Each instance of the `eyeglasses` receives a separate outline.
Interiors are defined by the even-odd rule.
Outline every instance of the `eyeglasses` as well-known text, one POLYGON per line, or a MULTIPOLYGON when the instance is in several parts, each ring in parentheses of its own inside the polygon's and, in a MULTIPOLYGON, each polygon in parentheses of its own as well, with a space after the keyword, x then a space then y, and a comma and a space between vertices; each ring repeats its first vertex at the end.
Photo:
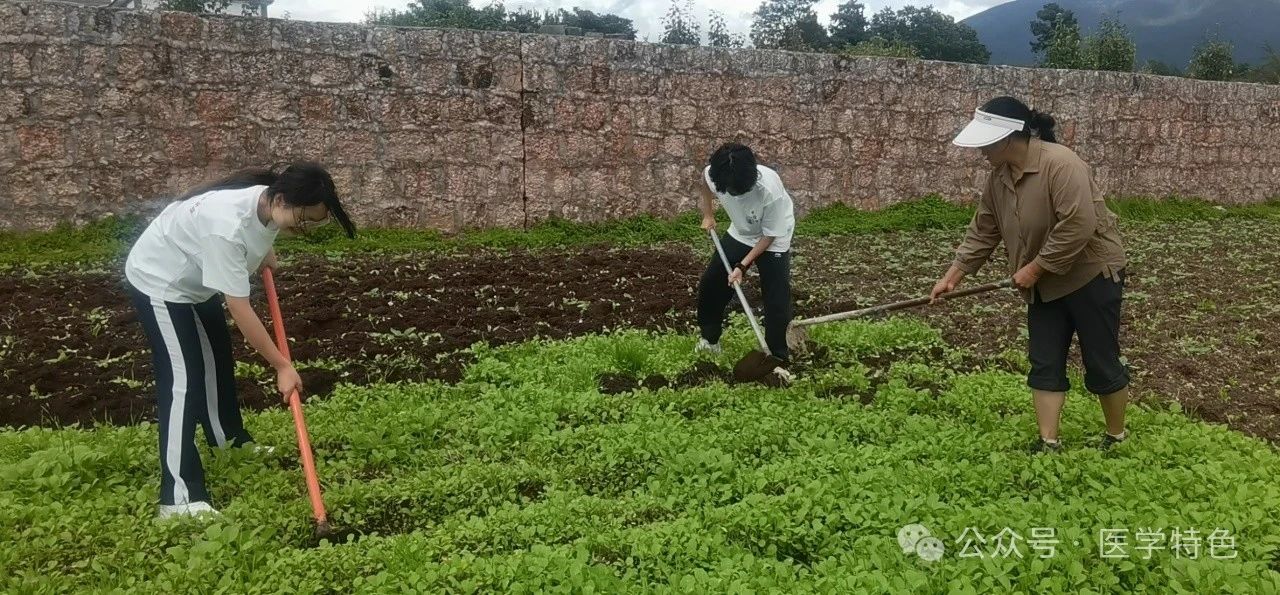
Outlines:
POLYGON ((327 225, 332 221, 332 217, 327 212, 324 219, 318 220, 309 220, 305 218, 305 209, 299 209, 295 211, 295 222, 294 229, 301 233, 307 233, 327 225))
POLYGON ((332 218, 327 216, 324 219, 316 221, 310 220, 304 220, 299 222, 299 228, 308 231, 323 227, 332 222, 332 218))

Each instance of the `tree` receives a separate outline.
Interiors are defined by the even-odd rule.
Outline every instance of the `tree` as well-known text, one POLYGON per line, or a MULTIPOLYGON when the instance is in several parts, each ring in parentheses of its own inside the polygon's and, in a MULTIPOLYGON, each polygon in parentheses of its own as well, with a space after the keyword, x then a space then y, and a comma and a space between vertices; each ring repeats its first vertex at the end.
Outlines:
POLYGON ((673 0, 671 5, 666 15, 662 20, 664 27, 664 31, 660 43, 680 45, 700 45, 701 36, 698 24, 693 18, 693 5, 692 0, 685 0, 684 5, 677 0, 673 0))
POLYGON ((1251 67, 1242 79, 1249 82, 1272 84, 1280 84, 1280 53, 1268 44, 1264 48, 1265 56, 1261 62, 1251 67))
POLYGON ((1087 65, 1096 70, 1124 72, 1133 72, 1136 60, 1136 45, 1129 34, 1127 27, 1115 18, 1106 18, 1101 23, 1097 32, 1087 37, 1083 45, 1087 65))
POLYGON ((1030 43, 1033 54, 1045 53, 1052 45, 1060 26, 1074 27, 1078 38, 1079 34, 1079 24, 1073 12, 1069 10, 1064 9, 1056 3, 1049 3, 1042 7, 1036 14, 1037 19, 1030 22, 1030 28, 1035 39, 1030 43))
POLYGON ((832 44, 827 30, 818 20, 816 14, 810 13, 799 20, 796 24, 801 42, 805 48, 817 51, 823 51, 829 48, 832 44))
POLYGON ((598 14, 588 10, 575 8, 571 12, 560 8, 557 16, 559 23, 568 26, 581 28, 584 32, 596 32, 621 36, 627 39, 635 40, 637 32, 631 20, 614 14, 598 14))
POLYGON ((532 32, 544 25, 562 25, 581 28, 585 32, 597 32, 605 34, 618 34, 629 39, 635 39, 635 30, 631 20, 611 14, 602 15, 574 8, 572 12, 562 9, 554 13, 548 11, 540 14, 532 11, 520 11, 508 12, 500 2, 493 2, 480 9, 473 8, 468 0, 416 0, 403 10, 377 10, 367 15, 366 20, 371 23, 385 25, 532 32))
POLYGON ((832 24, 830 30, 831 45, 835 47, 853 46, 867 41, 869 37, 867 31, 868 21, 865 15, 865 9, 861 1, 851 0, 840 5, 831 18, 832 24))
POLYGON ((162 10, 185 12, 199 14, 220 14, 227 10, 230 4, 230 0, 163 0, 158 7, 162 10))
POLYGON ((1045 55, 1041 63, 1041 67, 1063 69, 1079 69, 1085 67, 1085 60, 1079 26, 1074 20, 1068 21, 1064 19, 1059 21, 1048 43, 1044 48, 1045 55))
POLYGON ((919 55, 915 48, 900 42, 891 42, 879 37, 874 37, 862 42, 846 47, 839 53, 845 57, 872 56, 902 58, 918 58, 919 55))
POLYGON ((532 33, 537 31, 543 25, 543 16, 536 12, 524 10, 520 10, 507 13, 506 20, 507 30, 524 33, 532 33))
POLYGON ((739 48, 745 46, 745 41, 741 35, 730 32, 724 19, 723 14, 717 11, 711 11, 708 26, 708 44, 713 47, 739 48))
POLYGON ((1195 50, 1187 68, 1187 75, 1194 79, 1217 81, 1223 81, 1230 80, 1236 73, 1236 64, 1234 58, 1234 48, 1230 43, 1216 39, 1205 39, 1195 50))
POLYGON ((1175 68, 1167 64, 1157 60, 1148 60, 1141 69, 1143 73, 1162 76, 1181 76, 1181 73, 1175 68))
POLYGON ((491 5, 481 10, 471 7, 468 0, 418 0, 409 4, 403 11, 394 10, 378 13, 372 17, 376 23, 388 25, 491 30, 507 30, 505 19, 505 9, 500 5, 491 5))
POLYGON ((757 48, 802 51, 817 49, 808 44, 815 41, 820 42, 825 41, 825 29, 820 36, 814 29, 814 24, 821 30, 821 26, 817 21, 813 6, 816 0, 765 0, 756 10, 751 28, 751 38, 757 48))
POLYGON ((868 33, 872 36, 881 38, 891 43, 899 43, 913 47, 919 52, 920 57, 926 59, 985 64, 990 60, 990 51, 979 41, 976 31, 966 24, 956 23, 953 18, 930 7, 922 8, 907 6, 895 12, 887 7, 874 15, 868 33))
POLYGON ((241 7, 241 16, 268 16, 267 12, 268 6, 274 2, 274 0, 243 0, 241 7))

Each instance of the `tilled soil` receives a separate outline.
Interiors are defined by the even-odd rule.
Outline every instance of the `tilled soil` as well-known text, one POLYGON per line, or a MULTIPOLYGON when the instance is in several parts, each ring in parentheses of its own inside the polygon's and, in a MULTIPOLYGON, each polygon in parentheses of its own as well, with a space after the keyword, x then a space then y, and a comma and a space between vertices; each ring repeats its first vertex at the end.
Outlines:
MULTIPOLYGON (((1280 254, 1269 248, 1280 241, 1280 223, 1269 220, 1226 219, 1159 224, 1125 225, 1122 229, 1129 259, 1121 331, 1122 354, 1132 370, 1134 397, 1160 407, 1176 401, 1190 415, 1280 443, 1280 276, 1280 254)), ((924 295, 949 264, 953 247, 964 236, 960 230, 825 238, 802 243, 793 284, 811 292, 797 307, 802 316, 819 315, 924 295)), ((1026 357, 1026 306, 1014 291, 1006 290, 906 312, 940 329, 947 342, 990 360, 990 365, 1022 369, 1010 360, 1026 357)), ((969 286, 1000 279, 1007 268, 1000 248, 978 278, 964 281, 969 286)), ((1069 363, 1078 372, 1081 354, 1075 345, 1069 363)))
MULTIPOLYGON (((456 378, 468 360, 464 349, 481 340, 494 345, 541 337, 558 338, 622 327, 692 330, 697 279, 709 255, 680 244, 647 248, 432 255, 297 257, 277 274, 291 348, 310 394, 327 394, 337 382, 357 384, 456 378)), ((1280 255, 1264 247, 1280 243, 1280 226, 1271 221, 1226 220, 1126 227, 1124 233, 1130 259, 1122 335, 1123 351, 1134 373, 1136 397, 1163 405, 1174 400, 1192 415, 1271 440, 1280 440, 1280 286, 1280 255)), ((106 270, 0 274, 0 294, 8 297, 0 310, 0 427, 134 422, 155 418, 149 351, 119 281, 118 264, 106 270)), ((946 267, 960 230, 796 240, 793 283, 797 318, 918 297, 946 267)), ((969 350, 982 364, 1016 370, 1025 348, 1025 304, 1010 290, 902 313, 920 317, 942 331, 950 344, 969 350)), ((272 377, 237 339, 235 348, 241 400, 248 410, 279 406, 270 392, 272 377)), ((602 391, 620 394, 643 386, 693 386, 727 374, 727 370, 690 370, 687 378, 602 378, 602 391)), ((1005 268, 998 256, 972 284, 1000 278, 1005 268)))
MULTIPOLYGON (((568 253, 517 253, 450 256, 347 257, 332 261, 319 257, 298 258, 278 273, 277 282, 291 348, 309 394, 327 394, 338 381, 359 384, 437 379, 456 380, 466 361, 465 354, 441 358, 482 341, 495 345, 541 337, 560 338, 618 327, 666 328, 690 319, 702 258, 680 247, 619 251, 603 249, 568 253)), ((0 426, 36 426, 133 422, 155 418, 150 355, 145 338, 115 270, 0 277, 0 295, 9 296, 0 310, 0 354, 4 362, 0 386, 0 426)), ((250 410, 276 406, 280 401, 270 394, 271 374, 244 369, 237 373, 242 406, 250 410)), ((233 349, 237 362, 260 362, 238 338, 233 349)))

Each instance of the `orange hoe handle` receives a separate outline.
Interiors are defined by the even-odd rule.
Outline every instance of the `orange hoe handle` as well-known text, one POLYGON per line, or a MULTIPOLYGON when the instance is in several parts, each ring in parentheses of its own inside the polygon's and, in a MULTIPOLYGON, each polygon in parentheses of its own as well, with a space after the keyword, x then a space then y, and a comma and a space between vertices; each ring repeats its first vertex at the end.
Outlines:
MULTIPOLYGON (((310 502, 318 528, 327 527, 327 516, 317 476, 308 432, 303 413, 300 396, 296 390, 289 395, 289 405, 294 421, 310 502)), ((262 271, 262 276, 268 304, 273 323, 273 328, 277 346, 286 359, 291 361, 272 270, 264 267, 262 271)))

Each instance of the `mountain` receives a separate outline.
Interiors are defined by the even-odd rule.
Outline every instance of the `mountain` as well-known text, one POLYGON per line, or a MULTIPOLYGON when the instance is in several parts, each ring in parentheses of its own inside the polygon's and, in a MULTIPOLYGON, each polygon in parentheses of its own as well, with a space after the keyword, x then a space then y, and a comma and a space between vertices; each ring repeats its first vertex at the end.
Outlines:
MULTIPOLYGON (((1060 6, 1075 13, 1084 34, 1091 33, 1104 17, 1113 16, 1128 26, 1137 46, 1139 65, 1152 58, 1184 70, 1196 46, 1210 34, 1235 44, 1236 62, 1258 63, 1264 54, 1263 46, 1267 42, 1280 51, 1280 0, 1054 0, 1060 6)), ((1038 10, 1052 0, 1014 0, 991 8, 962 21, 975 29, 992 54, 991 64, 1031 65, 1037 60, 1029 48, 1032 38, 1029 25, 1038 10)))

